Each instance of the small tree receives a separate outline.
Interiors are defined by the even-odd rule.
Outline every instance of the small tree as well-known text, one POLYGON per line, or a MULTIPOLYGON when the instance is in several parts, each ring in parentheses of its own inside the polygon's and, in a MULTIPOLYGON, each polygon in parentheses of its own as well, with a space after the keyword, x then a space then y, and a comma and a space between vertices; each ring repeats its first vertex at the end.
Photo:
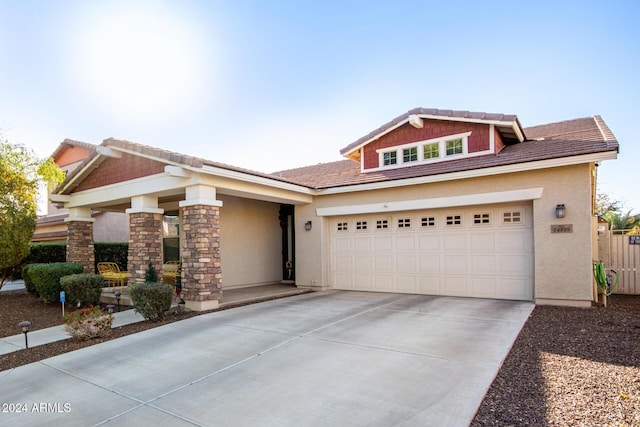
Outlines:
POLYGON ((148 268, 145 273, 145 283, 149 284, 150 283, 157 283, 158 279, 158 277, 154 267, 153 266, 151 262, 149 262, 149 264, 148 268))
POLYGON ((12 268, 20 263, 29 254, 29 243, 35 230, 38 187, 43 182, 52 185, 60 183, 64 178, 64 172, 57 167, 51 158, 43 161, 37 159, 33 151, 22 145, 13 145, 0 136, 0 289, 7 279, 12 268))

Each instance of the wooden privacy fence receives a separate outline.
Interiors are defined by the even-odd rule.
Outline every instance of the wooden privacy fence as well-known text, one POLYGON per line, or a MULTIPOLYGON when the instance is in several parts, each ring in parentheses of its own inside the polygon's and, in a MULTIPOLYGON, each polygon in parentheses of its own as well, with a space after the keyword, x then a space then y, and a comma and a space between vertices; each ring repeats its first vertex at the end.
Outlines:
POLYGON ((611 235, 610 248, 610 265, 608 267, 618 272, 619 276, 619 284, 615 294, 631 294, 640 295, 640 235, 611 235))

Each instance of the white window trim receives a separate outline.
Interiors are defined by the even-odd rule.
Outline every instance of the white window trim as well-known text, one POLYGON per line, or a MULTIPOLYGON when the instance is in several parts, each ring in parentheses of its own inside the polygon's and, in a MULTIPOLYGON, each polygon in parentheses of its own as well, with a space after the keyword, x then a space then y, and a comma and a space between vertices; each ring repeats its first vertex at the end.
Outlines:
MULTIPOLYGON (((362 169, 363 171, 374 171, 394 169, 423 164, 436 163, 464 158, 474 157, 489 154, 494 152, 494 138, 490 138, 490 144, 489 149, 473 153, 469 153, 468 148, 468 137, 473 133, 469 131, 462 133, 456 134, 409 143, 392 147, 377 149, 379 167, 362 169), (463 147, 463 152, 460 154, 446 155, 446 142, 455 139, 462 139, 463 147), (429 145, 435 143, 439 143, 439 157, 424 159, 424 146, 429 145), (418 152, 418 161, 404 162, 403 150, 409 148, 413 148, 416 147, 418 152), (397 163, 393 165, 384 165, 384 153, 396 152, 397 163)), ((493 136, 493 129, 490 129, 490 136, 493 136)))

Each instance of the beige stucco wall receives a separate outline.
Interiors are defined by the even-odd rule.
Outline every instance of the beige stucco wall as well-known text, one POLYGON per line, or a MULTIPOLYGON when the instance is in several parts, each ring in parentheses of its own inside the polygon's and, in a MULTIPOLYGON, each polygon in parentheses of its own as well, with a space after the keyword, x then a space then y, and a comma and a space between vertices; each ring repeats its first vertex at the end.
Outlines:
POLYGON ((220 239, 223 289, 277 282, 282 281, 282 237, 278 215, 280 206, 279 204, 239 198, 231 196, 219 195, 218 199, 222 201, 223 205, 220 209, 220 239))
POLYGON ((316 216, 316 208, 415 200, 543 187, 542 197, 533 201, 535 266, 535 283, 534 296, 537 303, 546 303, 585 306, 593 299, 591 272, 593 252, 591 174, 592 164, 579 165, 505 174, 485 177, 342 194, 317 196, 313 204, 296 206, 296 235, 297 285, 302 286, 329 287, 329 256, 328 219, 316 216), (573 233, 551 234, 551 224, 573 224, 573 233), (560 219, 555 218, 555 206, 561 203, 566 205, 566 218, 560 219), (312 220, 314 225, 311 231, 304 231, 304 222, 312 220))
POLYGON ((129 242, 129 218, 128 214, 124 213, 105 212, 96 216, 93 229, 94 231, 94 242, 129 242))

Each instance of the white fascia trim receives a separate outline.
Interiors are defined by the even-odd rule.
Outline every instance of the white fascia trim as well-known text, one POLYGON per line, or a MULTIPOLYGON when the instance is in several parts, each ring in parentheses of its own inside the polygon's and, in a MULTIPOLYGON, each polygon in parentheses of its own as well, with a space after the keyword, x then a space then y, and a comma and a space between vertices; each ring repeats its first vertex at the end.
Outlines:
POLYGON ((53 194, 53 193, 49 195, 49 199, 51 202, 58 203, 63 203, 68 202, 71 200, 71 196, 69 195, 57 194, 53 194))
POLYGON ((121 158, 123 154, 119 151, 115 150, 111 147, 103 146, 98 146, 97 145, 96 150, 100 155, 107 157, 114 158, 121 158))
POLYGON ((93 159, 77 174, 63 187, 59 190, 58 191, 59 193, 63 193, 72 186, 83 173, 82 172, 90 169, 93 167, 94 163, 96 163, 100 157, 100 155, 96 155, 98 156, 93 157, 93 159))
POLYGON ((164 214, 164 209, 160 208, 141 207, 139 208, 129 208, 124 211, 128 214, 141 213, 163 214, 164 214))
POLYGON ((543 187, 496 192, 445 197, 426 199, 368 204, 329 207, 316 209, 317 216, 328 216, 362 214, 386 212, 396 212, 401 211, 431 209, 464 206, 481 205, 522 201, 527 201, 542 198, 543 187))
POLYGON ((488 124, 492 124, 502 126, 513 126, 516 121, 507 121, 491 120, 470 118, 458 117, 451 117, 434 115, 422 114, 418 114, 418 117, 428 119, 450 121, 455 121, 473 123, 488 124))
POLYGON ((279 189, 301 193, 307 195, 312 195, 314 191, 306 187, 281 181, 240 172, 225 169, 208 165, 204 165, 200 171, 207 174, 236 180, 249 183, 256 184, 279 189))
POLYGON ((473 178, 496 175, 521 172, 541 169, 574 165, 613 159, 617 158, 616 151, 606 151, 608 152, 590 154, 546 160, 514 164, 515 165, 500 166, 438 175, 403 179, 391 181, 385 181, 367 184, 359 184, 317 190, 316 195, 326 195, 392 188, 405 186, 449 181, 453 180, 473 178))
POLYGON ((469 131, 468 132, 458 133, 460 134, 447 135, 442 137, 432 138, 426 140, 422 140, 395 146, 396 145, 384 148, 380 148, 376 150, 377 153, 386 152, 419 146, 422 145, 426 145, 438 142, 444 141, 448 141, 462 138, 470 136, 473 132, 469 131))
POLYGON ((223 202, 219 200, 203 199, 193 199, 189 200, 179 201, 179 207, 186 207, 199 205, 210 206, 221 207, 223 206, 223 202))

